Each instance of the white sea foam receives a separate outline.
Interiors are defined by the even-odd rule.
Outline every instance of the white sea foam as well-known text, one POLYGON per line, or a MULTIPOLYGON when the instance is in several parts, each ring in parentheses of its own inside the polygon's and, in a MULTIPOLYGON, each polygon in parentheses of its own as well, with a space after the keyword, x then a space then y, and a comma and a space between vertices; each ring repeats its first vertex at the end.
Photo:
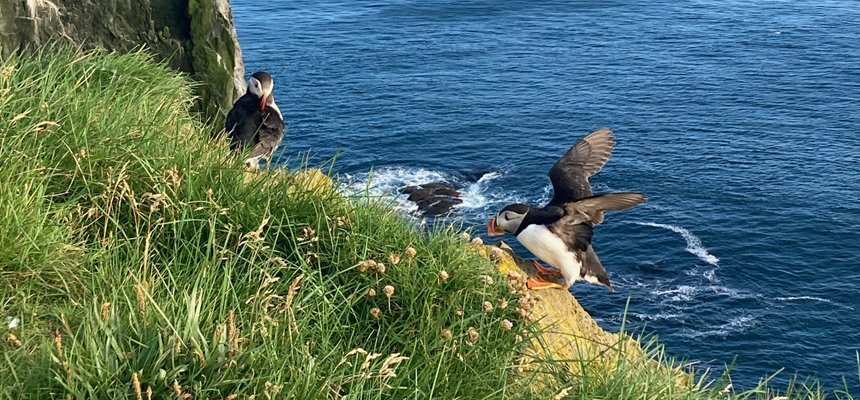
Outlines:
POLYGON ((720 282, 716 275, 715 269, 712 269, 708 270, 703 273, 703 277, 712 283, 716 283, 720 282))
POLYGON ((633 317, 643 321, 650 321, 673 320, 678 319, 683 317, 683 314, 673 313, 659 312, 654 314, 635 313, 627 314, 633 317))
POLYGON ((834 302, 830 300, 822 298, 811 296, 791 296, 787 297, 776 297, 776 300, 785 301, 801 301, 805 300, 812 301, 822 302, 830 304, 833 304, 834 302))
POLYGON ((704 331, 699 331, 693 332, 688 336, 693 337, 707 337, 711 336, 726 337, 733 334, 742 333, 757 325, 757 319, 754 315, 746 314, 733 317, 728 321, 717 328, 704 331))
POLYGON ((734 299, 753 299, 761 296, 757 293, 734 289, 723 286, 714 285, 709 287, 712 292, 717 295, 724 296, 734 299))
POLYGON ((399 189, 411 185, 416 185, 433 182, 445 182, 458 187, 463 202, 454 208, 461 209, 481 209, 499 200, 488 194, 493 191, 488 190, 491 181, 504 175, 499 172, 489 172, 484 174, 476 181, 463 182, 456 174, 422 168, 384 167, 371 172, 354 175, 349 175, 345 177, 348 183, 347 190, 351 194, 362 194, 366 192, 371 197, 388 197, 394 199, 399 210, 409 212, 417 211, 417 207, 414 203, 407 200, 408 196, 400 193, 399 189))
POLYGON ((688 285, 681 285, 675 288, 666 290, 654 290, 649 293, 655 296, 667 297, 669 301, 676 302, 684 302, 692 300, 698 290, 696 287, 688 285))
POLYGON ((708 252, 708 251, 703 245, 700 239, 688 230, 682 227, 674 225, 653 223, 651 222, 637 222, 639 225, 662 228, 672 231, 681 235, 685 240, 687 244, 686 249, 689 253, 693 254, 703 261, 714 266, 718 266, 719 259, 708 252))
POLYGON ((498 172, 490 172, 483 175, 477 182, 473 182, 468 184, 460 190, 461 196, 463 202, 455 207, 460 208, 475 209, 485 207, 489 202, 487 198, 487 192, 488 182, 493 180, 502 176, 502 174, 498 172))

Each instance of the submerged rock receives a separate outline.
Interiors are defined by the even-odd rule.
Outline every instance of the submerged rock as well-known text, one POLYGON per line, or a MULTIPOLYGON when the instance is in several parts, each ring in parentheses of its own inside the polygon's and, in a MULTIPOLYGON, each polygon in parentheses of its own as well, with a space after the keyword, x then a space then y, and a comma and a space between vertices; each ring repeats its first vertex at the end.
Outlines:
POLYGON ((400 193, 409 195, 408 200, 415 202, 418 207, 418 211, 425 215, 432 216, 444 215, 450 212, 453 207, 463 202, 461 195, 457 188, 450 184, 443 182, 433 182, 419 185, 412 185, 399 189, 400 193))

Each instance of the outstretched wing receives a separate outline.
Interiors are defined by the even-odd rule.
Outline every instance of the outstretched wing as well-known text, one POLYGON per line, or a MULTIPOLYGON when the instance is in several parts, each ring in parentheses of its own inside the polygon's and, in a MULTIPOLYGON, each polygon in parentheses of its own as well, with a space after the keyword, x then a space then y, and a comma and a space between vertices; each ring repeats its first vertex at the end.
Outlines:
POLYGON ((553 188, 553 197, 547 206, 560 206, 592 195, 591 187, 588 178, 601 170, 609 158, 615 143, 614 137, 608 128, 602 128, 586 136, 569 149, 565 155, 551 168, 549 175, 553 188))
POLYGON ((602 223, 604 219, 604 215, 605 211, 621 211, 635 206, 645 201, 645 194, 632 192, 617 192, 593 196, 570 203, 564 205, 565 215, 562 219, 571 224, 589 223, 595 225, 602 223))
POLYGON ((621 192, 594 196, 575 202, 565 204, 563 216, 547 228, 563 239, 569 250, 574 251, 586 251, 591 244, 593 233, 593 227, 603 221, 604 211, 620 211, 634 206, 644 201, 646 197, 639 193, 621 192))

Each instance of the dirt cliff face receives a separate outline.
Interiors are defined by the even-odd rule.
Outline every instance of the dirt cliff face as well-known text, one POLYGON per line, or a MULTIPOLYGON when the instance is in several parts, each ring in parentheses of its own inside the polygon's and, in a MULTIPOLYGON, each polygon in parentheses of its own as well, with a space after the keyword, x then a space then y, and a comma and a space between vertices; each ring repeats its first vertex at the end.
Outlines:
POLYGON ((143 47, 174 68, 187 73, 202 84, 199 88, 202 109, 219 127, 234 100, 244 92, 244 69, 228 0, 203 1, 199 0, 116 0, 112 1, 90 0, 0 0, 0 57, 8 56, 17 49, 35 48, 52 43, 81 46, 86 49, 99 47, 122 52, 127 52, 143 47))

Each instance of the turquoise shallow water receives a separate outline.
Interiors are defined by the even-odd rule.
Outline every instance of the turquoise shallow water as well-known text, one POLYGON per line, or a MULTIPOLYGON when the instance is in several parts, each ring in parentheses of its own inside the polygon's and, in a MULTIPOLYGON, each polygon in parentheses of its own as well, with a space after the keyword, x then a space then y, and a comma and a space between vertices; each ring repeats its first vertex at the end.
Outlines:
POLYGON ((618 328, 629 297, 628 321, 634 329, 659 336, 669 352, 718 370, 736 354, 735 384, 746 387, 779 368, 822 378, 828 388, 840 386, 843 373, 859 393, 855 353, 860 347, 860 264, 860 64, 860 7, 855 1, 709 1, 670 2, 492 1, 292 1, 289 5, 233 0, 233 10, 248 69, 268 69, 276 78, 276 96, 289 126, 282 157, 310 150, 312 162, 324 160, 342 150, 336 169, 341 176, 393 196, 402 184, 443 179, 464 184, 465 202, 449 219, 477 226, 504 204, 514 201, 539 202, 549 199, 548 169, 570 144, 596 127, 610 126, 619 143, 606 169, 592 180, 598 190, 640 190, 649 194, 649 202, 632 211, 612 215, 596 230, 595 245, 618 290, 613 293, 579 282, 573 290, 582 303, 605 327, 618 328))

